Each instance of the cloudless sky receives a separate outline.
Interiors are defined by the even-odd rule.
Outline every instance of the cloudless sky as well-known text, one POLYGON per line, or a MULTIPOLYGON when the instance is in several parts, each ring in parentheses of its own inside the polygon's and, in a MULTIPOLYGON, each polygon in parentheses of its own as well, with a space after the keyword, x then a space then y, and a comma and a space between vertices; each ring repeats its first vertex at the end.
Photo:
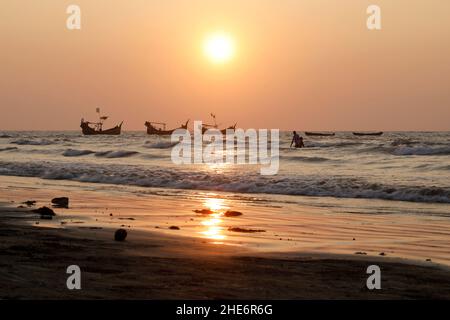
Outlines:
POLYGON ((0 8, 0 130, 78 130, 80 118, 96 120, 95 107, 99 106, 110 118, 105 128, 124 120, 124 130, 144 130, 145 120, 167 122, 169 127, 176 127, 187 119, 210 121, 209 112, 216 113, 218 122, 225 126, 235 123, 242 127, 312 130, 450 130, 450 1, 434 0, 214 0, 1 0, 0 8), (202 53, 204 38, 216 31, 225 31, 233 37, 236 47, 235 57, 225 65, 214 65, 202 53), (369 31, 366 27, 366 9, 372 3, 382 8, 382 31, 369 31), (66 30, 66 9, 71 3, 81 6, 82 30, 66 30))

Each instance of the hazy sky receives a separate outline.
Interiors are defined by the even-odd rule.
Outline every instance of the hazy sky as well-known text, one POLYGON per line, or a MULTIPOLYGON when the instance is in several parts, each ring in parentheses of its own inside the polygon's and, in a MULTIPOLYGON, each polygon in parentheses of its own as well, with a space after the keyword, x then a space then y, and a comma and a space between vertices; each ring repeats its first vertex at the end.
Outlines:
POLYGON ((303 130, 450 130, 450 1, 439 0, 126 0, 0 0, 0 130, 55 129, 78 130, 81 117, 96 120, 95 107, 99 106, 111 119, 106 128, 124 120, 124 130, 144 130, 145 120, 168 122, 170 128, 188 119, 209 120, 209 112, 215 113, 219 122, 226 126, 235 122, 242 127, 294 129, 303 130), (204 38, 218 30, 225 31, 235 39, 236 51, 233 60, 220 66, 212 64, 202 52, 204 38), (369 4, 378 4, 382 10, 382 31, 369 31, 366 27, 366 10, 369 4), (81 30, 66 30, 66 9, 71 3, 81 6, 81 30))

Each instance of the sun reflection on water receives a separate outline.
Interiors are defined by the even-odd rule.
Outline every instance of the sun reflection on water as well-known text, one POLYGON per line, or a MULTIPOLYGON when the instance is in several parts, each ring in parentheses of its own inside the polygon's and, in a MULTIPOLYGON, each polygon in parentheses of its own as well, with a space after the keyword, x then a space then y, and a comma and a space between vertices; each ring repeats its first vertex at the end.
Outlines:
POLYGON ((221 225, 223 221, 221 218, 223 211, 227 209, 227 206, 224 199, 218 198, 213 194, 209 194, 205 199, 203 203, 204 207, 212 211, 213 213, 204 216, 204 218, 201 222, 202 225, 205 226, 205 230, 201 231, 200 234, 209 239, 216 240, 223 240, 227 237, 223 233, 224 229, 221 225))

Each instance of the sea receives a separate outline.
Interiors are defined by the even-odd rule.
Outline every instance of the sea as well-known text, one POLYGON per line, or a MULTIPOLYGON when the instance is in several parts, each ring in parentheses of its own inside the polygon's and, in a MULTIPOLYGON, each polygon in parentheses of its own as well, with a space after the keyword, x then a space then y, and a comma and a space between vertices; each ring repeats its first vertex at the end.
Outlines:
POLYGON ((78 131, 0 131, 0 175, 41 178, 47 180, 65 180, 115 186, 137 186, 141 188, 158 188, 174 190, 197 190, 252 194, 347 198, 379 199, 420 203, 450 204, 450 132, 386 132, 381 136, 355 136, 350 132, 337 132, 333 137, 312 137, 303 135, 306 148, 298 149, 290 148, 291 132, 280 132, 279 167, 278 174, 270 176, 261 175, 259 165, 209 164, 175 164, 171 159, 172 149, 176 143, 172 142, 170 136, 151 136, 143 132, 125 132, 118 136, 84 136, 78 131))

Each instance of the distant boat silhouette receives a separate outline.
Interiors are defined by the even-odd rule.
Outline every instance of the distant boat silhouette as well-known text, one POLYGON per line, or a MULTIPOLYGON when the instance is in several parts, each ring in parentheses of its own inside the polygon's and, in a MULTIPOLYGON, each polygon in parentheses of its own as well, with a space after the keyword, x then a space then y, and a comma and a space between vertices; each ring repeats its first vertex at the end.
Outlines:
MULTIPOLYGON (((210 115, 214 120, 214 124, 203 124, 202 127, 202 134, 205 134, 208 129, 218 129, 218 125, 216 122, 216 117, 215 115, 211 113, 210 115)), ((234 125, 224 129, 223 129, 219 131, 223 134, 226 134, 227 129, 231 130, 235 130, 237 123, 234 124, 234 125)))
POLYGON ((147 134, 152 135, 171 135, 175 130, 180 129, 187 129, 189 121, 188 119, 185 124, 178 128, 170 130, 165 130, 166 123, 151 122, 147 121, 146 120, 145 125, 147 128, 147 134), (155 125, 163 126, 163 128, 157 127, 155 125))
POLYGON ((335 133, 329 133, 313 132, 305 132, 305 135, 310 136, 335 136, 335 133))
POLYGON ((380 136, 384 133, 382 132, 353 132, 353 135, 358 136, 380 136))
POLYGON ((99 115, 99 122, 92 122, 86 121, 82 118, 80 126, 82 129, 82 133, 85 135, 120 135, 121 133, 121 129, 123 122, 123 121, 118 125, 112 128, 103 130, 103 122, 107 120, 109 118, 106 116, 100 116, 100 109, 98 108, 97 107, 96 111, 99 115), (93 125, 93 127, 90 126, 93 125))

